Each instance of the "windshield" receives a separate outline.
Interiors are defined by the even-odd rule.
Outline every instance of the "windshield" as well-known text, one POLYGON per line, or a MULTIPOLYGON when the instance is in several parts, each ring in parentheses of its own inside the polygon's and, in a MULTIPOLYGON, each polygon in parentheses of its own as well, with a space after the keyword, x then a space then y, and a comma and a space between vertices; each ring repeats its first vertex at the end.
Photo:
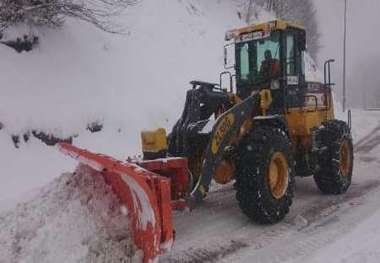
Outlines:
POLYGON ((252 35, 252 37, 245 37, 243 41, 236 43, 237 78, 240 84, 245 85, 253 85, 268 81, 279 76, 280 72, 280 32, 274 32, 267 35, 262 34, 262 38, 252 35))

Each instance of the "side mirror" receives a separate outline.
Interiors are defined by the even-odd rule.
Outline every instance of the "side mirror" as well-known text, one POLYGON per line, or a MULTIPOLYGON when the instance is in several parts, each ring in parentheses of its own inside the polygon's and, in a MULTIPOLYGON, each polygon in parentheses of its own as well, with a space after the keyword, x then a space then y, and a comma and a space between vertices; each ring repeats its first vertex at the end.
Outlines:
POLYGON ((234 57, 234 43, 229 43, 231 44, 226 44, 224 47, 224 67, 226 70, 235 68, 234 57), (229 62, 233 61, 232 62, 232 63, 229 62))

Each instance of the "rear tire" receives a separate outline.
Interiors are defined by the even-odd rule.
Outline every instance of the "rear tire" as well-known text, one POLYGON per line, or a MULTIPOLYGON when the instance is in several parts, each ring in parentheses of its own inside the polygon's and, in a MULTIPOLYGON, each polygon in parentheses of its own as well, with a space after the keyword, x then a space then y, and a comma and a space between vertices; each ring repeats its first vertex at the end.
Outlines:
POLYGON ((338 120, 332 120, 323 124, 316 132, 315 138, 318 151, 317 152, 317 164, 314 179, 319 189, 326 194, 341 194, 346 192, 351 184, 354 158, 353 155, 353 146, 351 133, 349 127, 345 122, 338 120))
POLYGON ((291 151, 291 144, 289 138, 283 130, 277 128, 266 126, 258 126, 240 142, 239 159, 237 165, 236 182, 235 187, 237 191, 236 196, 241 210, 250 218, 256 222, 262 224, 273 224, 282 220, 289 211, 294 193, 295 187, 295 175, 294 162, 291 151))

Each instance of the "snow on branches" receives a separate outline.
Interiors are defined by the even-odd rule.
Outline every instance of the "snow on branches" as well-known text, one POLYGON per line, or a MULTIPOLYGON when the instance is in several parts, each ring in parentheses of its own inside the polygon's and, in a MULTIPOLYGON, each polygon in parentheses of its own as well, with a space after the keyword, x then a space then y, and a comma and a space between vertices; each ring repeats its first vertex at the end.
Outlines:
POLYGON ((0 32, 13 25, 24 24, 31 26, 41 26, 60 27, 64 24, 65 17, 71 17, 88 22, 100 29, 112 33, 121 33, 124 29, 111 21, 113 17, 121 13, 127 7, 135 4, 138 0, 0 0, 0 32))

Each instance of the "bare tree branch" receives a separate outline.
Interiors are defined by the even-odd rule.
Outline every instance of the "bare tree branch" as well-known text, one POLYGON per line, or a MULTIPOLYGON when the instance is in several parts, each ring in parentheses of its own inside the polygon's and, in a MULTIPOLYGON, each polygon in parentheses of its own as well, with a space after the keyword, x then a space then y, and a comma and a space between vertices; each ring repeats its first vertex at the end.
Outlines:
POLYGON ((123 27, 112 22, 112 18, 120 14, 129 6, 136 4, 139 0, 0 0, 0 32, 12 25, 23 23, 34 26, 39 26, 44 25, 54 27, 58 27, 62 26, 66 17, 71 17, 85 21, 104 31, 112 33, 123 33, 123 27))

